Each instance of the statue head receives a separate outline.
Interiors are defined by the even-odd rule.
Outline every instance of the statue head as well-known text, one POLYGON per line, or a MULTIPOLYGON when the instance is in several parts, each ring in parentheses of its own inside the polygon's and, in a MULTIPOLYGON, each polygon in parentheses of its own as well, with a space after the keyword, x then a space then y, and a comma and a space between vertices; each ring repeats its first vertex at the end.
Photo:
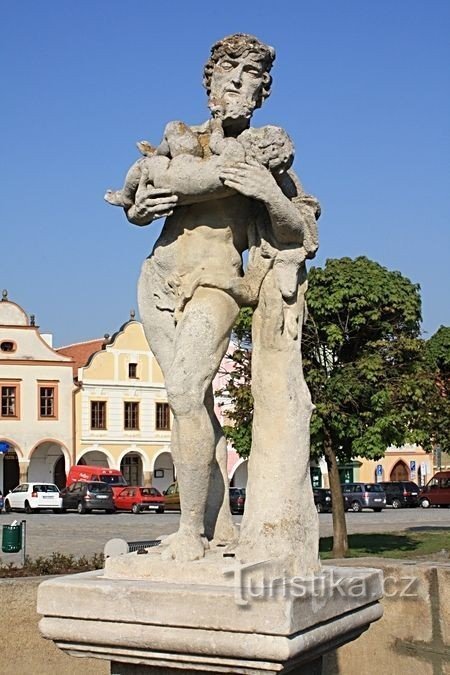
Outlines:
POLYGON ((224 38, 213 45, 211 49, 211 55, 205 66, 203 82, 209 97, 209 106, 213 115, 223 120, 250 119, 255 109, 261 106, 264 99, 270 95, 271 79, 270 72, 275 56, 275 50, 255 37, 247 34, 238 33, 224 38))

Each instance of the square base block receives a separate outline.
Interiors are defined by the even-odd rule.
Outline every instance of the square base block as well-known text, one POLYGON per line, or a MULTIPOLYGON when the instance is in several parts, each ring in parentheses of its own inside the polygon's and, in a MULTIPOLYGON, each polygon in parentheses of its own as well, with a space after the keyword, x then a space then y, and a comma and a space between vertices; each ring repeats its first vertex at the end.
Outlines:
POLYGON ((125 578, 125 555, 115 570, 97 571, 49 580, 40 585, 38 595, 38 612, 44 615, 40 623, 41 633, 70 655, 109 659, 114 675, 169 675, 209 673, 252 675, 287 673, 294 675, 317 675, 322 655, 356 638, 374 621, 381 618, 382 574, 379 570, 329 566, 310 578, 274 576, 276 566, 270 560, 242 570, 235 562, 211 560, 178 567, 164 562, 167 572, 165 578, 157 555, 129 557, 129 573, 137 575, 141 566, 140 578, 125 578))

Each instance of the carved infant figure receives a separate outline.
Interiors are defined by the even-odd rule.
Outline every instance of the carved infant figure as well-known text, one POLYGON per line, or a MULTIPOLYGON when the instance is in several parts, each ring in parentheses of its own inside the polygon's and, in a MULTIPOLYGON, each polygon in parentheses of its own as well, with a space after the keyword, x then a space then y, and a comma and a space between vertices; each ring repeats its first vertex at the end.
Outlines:
POLYGON ((127 175, 122 190, 106 192, 105 198, 109 203, 127 208, 134 204, 135 196, 141 182, 151 183, 155 187, 168 188, 178 195, 180 204, 190 203, 187 195, 191 195, 197 191, 210 196, 213 192, 223 196, 229 196, 233 191, 225 187, 219 177, 220 169, 250 160, 256 161, 270 170, 274 175, 283 173, 291 166, 294 156, 294 149, 291 140, 283 129, 273 126, 246 129, 238 138, 225 138, 220 120, 212 120, 209 141, 209 153, 205 152, 198 135, 183 122, 171 122, 166 126, 161 144, 156 149, 146 142, 138 143, 138 147, 144 156, 133 165, 127 175))

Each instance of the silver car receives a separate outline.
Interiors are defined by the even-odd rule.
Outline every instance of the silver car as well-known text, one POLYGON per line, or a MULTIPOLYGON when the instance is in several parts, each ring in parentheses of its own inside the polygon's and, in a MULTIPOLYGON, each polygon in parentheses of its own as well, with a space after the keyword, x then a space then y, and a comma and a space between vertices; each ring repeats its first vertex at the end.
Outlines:
POLYGON ((365 508, 371 509, 377 512, 381 512, 386 505, 386 495, 381 485, 374 483, 365 483, 360 482, 356 483, 351 483, 342 485, 342 491, 349 509, 355 512, 359 512, 365 508))

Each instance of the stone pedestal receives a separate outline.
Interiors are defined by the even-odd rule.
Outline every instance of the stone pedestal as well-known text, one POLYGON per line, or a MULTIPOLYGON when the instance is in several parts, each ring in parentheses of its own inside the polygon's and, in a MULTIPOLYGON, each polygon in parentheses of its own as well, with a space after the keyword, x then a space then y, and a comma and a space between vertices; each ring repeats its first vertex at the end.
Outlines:
POLYGON ((277 561, 267 561, 246 566, 216 554, 186 565, 161 561, 159 554, 150 550, 147 555, 128 554, 108 561, 105 570, 48 580, 41 584, 38 595, 38 612, 44 615, 40 623, 40 632, 68 654, 109 660, 114 675, 169 675, 211 673, 254 675, 272 674, 319 675, 322 655, 356 638, 381 616, 382 573, 378 570, 329 566, 311 578, 290 577, 280 572, 277 561))

